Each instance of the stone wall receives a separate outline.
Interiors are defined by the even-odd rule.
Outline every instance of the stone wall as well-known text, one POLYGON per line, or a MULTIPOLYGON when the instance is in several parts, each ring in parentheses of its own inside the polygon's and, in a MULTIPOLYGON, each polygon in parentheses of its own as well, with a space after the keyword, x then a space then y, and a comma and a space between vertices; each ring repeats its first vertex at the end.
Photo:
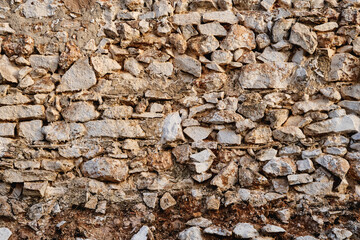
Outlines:
POLYGON ((359 209, 360 185, 360 36, 360 1, 352 0, 111 0, 1 0, 0 8, 0 239, 134 239, 172 239, 189 240, 212 239, 251 239, 264 240, 287 239, 305 240, 322 239, 360 239, 359 209))

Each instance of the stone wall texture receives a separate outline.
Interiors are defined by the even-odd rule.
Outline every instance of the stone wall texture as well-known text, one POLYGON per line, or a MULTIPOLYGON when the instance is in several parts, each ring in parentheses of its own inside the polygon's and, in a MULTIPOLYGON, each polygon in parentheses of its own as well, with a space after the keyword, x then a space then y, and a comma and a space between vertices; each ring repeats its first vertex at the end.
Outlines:
POLYGON ((360 239, 360 0, 0 0, 0 240, 32 239, 77 240, 173 240, 255 239, 260 240, 333 240, 360 239))

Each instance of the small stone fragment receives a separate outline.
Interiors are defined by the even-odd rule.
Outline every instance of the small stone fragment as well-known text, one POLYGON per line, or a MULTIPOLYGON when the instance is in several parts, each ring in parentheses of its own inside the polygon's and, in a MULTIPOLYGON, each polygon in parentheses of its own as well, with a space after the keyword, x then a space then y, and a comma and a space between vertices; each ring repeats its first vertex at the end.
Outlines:
POLYGON ((181 55, 174 58, 174 66, 187 73, 189 73, 195 76, 196 77, 200 77, 201 75, 201 63, 195 59, 186 55, 181 55))
POLYGON ((82 173, 86 176, 92 178, 98 179, 103 181, 120 182, 125 180, 128 174, 128 169, 127 165, 123 161, 115 159, 103 157, 98 157, 84 163, 81 168, 82 173))
POLYGON ((160 202, 160 206, 162 210, 165 210, 175 205, 176 205, 176 200, 172 197, 170 193, 167 192, 161 197, 160 202))
POLYGON ((258 231, 254 228, 252 224, 248 223, 238 223, 235 227, 233 231, 234 234, 236 238, 245 239, 251 239, 256 237, 259 236, 259 235, 258 231))
POLYGON ((315 51, 318 43, 317 41, 317 37, 316 33, 312 32, 309 27, 303 24, 299 23, 295 23, 292 27, 289 41, 293 44, 297 45, 301 47, 306 51, 312 55, 315 51))

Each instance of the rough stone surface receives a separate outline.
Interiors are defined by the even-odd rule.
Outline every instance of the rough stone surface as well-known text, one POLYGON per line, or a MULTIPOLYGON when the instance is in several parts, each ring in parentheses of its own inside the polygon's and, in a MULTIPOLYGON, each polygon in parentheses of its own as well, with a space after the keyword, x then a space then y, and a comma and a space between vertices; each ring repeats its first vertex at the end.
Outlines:
POLYGON ((125 180, 128 174, 128 169, 127 165, 123 161, 115 159, 100 157, 99 158, 95 158, 86 162, 81 166, 81 170, 84 175, 88 177, 104 181, 119 182, 125 180))

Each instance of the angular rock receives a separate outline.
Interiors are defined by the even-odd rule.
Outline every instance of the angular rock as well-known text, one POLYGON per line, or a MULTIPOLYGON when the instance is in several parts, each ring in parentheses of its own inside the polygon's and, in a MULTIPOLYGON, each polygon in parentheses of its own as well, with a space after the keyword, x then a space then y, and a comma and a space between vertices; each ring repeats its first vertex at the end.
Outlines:
POLYGON ((305 173, 303 174, 288 175, 287 177, 289 184, 289 185, 293 185, 302 184, 308 183, 313 181, 313 177, 310 175, 305 173))
POLYGON ((316 135, 330 133, 347 133, 356 132, 360 131, 360 118, 355 115, 347 115, 345 116, 331 119, 319 122, 314 123, 309 125, 305 128, 305 134, 316 135))
POLYGON ((166 116, 166 117, 163 124, 162 131, 161 141, 162 143, 171 142, 178 140, 184 140, 184 138, 181 125, 181 118, 179 114, 179 112, 175 112, 166 116))
POLYGON ((15 131, 16 123, 0 123, 0 136, 5 137, 7 136, 12 137, 15 135, 15 131))
POLYGON ((52 72, 53 73, 55 72, 58 66, 59 60, 59 56, 51 56, 35 55, 31 55, 29 58, 30 63, 32 68, 42 68, 52 72))
POLYGON ((149 192, 147 193, 143 193, 143 200, 146 205, 150 208, 155 208, 158 200, 157 195, 157 193, 149 192))
POLYGON ((249 64, 243 67, 241 73, 239 77, 239 81, 242 87, 246 89, 250 89, 275 88, 284 89, 292 82, 291 76, 296 68, 296 64, 292 63, 252 63, 254 64, 249 64))
POLYGON ((167 192, 161 197, 160 202, 160 206, 162 210, 165 210, 175 205, 176 205, 176 200, 172 197, 170 193, 167 192))
POLYGON ((211 150, 207 149, 204 150, 198 153, 190 155, 190 157, 193 161, 193 163, 195 170, 197 173, 201 173, 205 172, 210 168, 215 156, 211 150))
POLYGON ((326 22, 328 23, 324 23, 320 25, 315 26, 314 29, 315 31, 319 31, 323 32, 332 31, 338 28, 338 24, 335 22, 326 22))
POLYGON ((18 81, 17 77, 19 72, 19 69, 11 63, 7 56, 5 55, 3 55, 0 60, 0 79, 11 83, 17 83, 18 81))
POLYGON ((292 25, 294 24, 295 20, 293 19, 288 19, 282 18, 277 21, 274 24, 272 28, 272 38, 274 42, 279 42, 283 40, 288 38, 289 34, 289 31, 292 25))
POLYGON ((213 235, 222 236, 231 236, 232 234, 232 232, 224 228, 217 226, 211 226, 204 229, 204 233, 213 235))
POLYGON ((350 167, 350 166, 349 162, 345 159, 341 157, 337 156, 329 155, 325 155, 317 158, 316 157, 316 162, 327 169, 335 175, 341 178, 342 179, 344 178, 350 167))
POLYGON ((131 117, 133 113, 133 109, 131 106, 121 105, 114 105, 116 106, 112 106, 106 107, 103 113, 103 117, 107 118, 116 119, 129 118, 131 117))
POLYGON ((131 240, 139 240, 154 239, 153 235, 149 227, 145 225, 140 228, 140 229, 136 234, 132 236, 131 240))
POLYGON ((67 123, 63 121, 59 121, 61 122, 54 122, 49 125, 45 126, 44 126, 42 130, 45 135, 47 140, 53 142, 62 141, 66 141, 80 137, 84 136, 86 132, 86 130, 83 124, 75 123, 67 123))
POLYGON ((317 36, 316 33, 311 31, 309 27, 303 24, 299 23, 295 23, 292 27, 291 29, 290 40, 289 38, 290 43, 297 45, 301 47, 310 54, 314 53, 316 49, 318 44, 317 40, 317 36))
POLYGON ((90 89, 89 88, 96 84, 96 78, 95 74, 93 70, 89 64, 89 62, 88 58, 81 58, 75 62, 67 72, 63 75, 59 85, 56 90, 58 92, 74 91, 90 89))
POLYGON ((256 48, 255 33, 250 30, 244 27, 245 26, 236 25, 232 25, 232 26, 227 35, 225 39, 221 42, 220 47, 225 50, 229 50, 232 51, 236 50, 240 48, 245 48, 249 50, 256 48))
POLYGON ((41 163, 41 167, 46 170, 57 172, 66 172, 64 173, 71 171, 75 166, 74 161, 72 160, 51 160, 43 159, 41 163))
POLYGON ((23 137, 30 141, 38 141, 43 140, 44 137, 42 132, 42 128, 43 124, 41 120, 34 120, 26 122, 21 122, 19 125, 19 136, 23 137))
POLYGON ((205 55, 210 53, 214 51, 219 47, 219 43, 217 39, 213 36, 209 35, 205 35, 197 37, 196 37, 189 40, 188 44, 189 48, 196 52, 198 56, 199 55, 205 55))
POLYGON ((360 100, 360 84, 352 84, 354 85, 347 86, 343 86, 341 89, 341 94, 346 97, 350 97, 355 99, 360 100))
POLYGON ((236 134, 235 131, 230 130, 226 129, 222 129, 224 130, 220 130, 217 135, 217 141, 222 144, 231 144, 237 145, 241 144, 241 135, 236 134))
POLYGON ((73 102, 67 107, 62 111, 62 115, 67 122, 85 122, 96 119, 100 114, 96 111, 94 106, 90 103, 86 102, 73 102))
POLYGON ((290 159, 286 157, 280 157, 282 158, 277 158, 270 160, 265 166, 264 164, 263 171, 266 173, 270 175, 277 176, 285 176, 293 174, 296 172, 296 166, 294 162, 290 159))
POLYGON ((85 126, 87 130, 87 135, 90 137, 106 137, 119 138, 117 137, 126 138, 138 138, 145 137, 145 133, 139 124, 139 120, 113 120, 107 119, 105 120, 90 121, 85 123, 85 126))
POLYGON ((196 77, 200 77, 202 68, 201 67, 201 63, 195 59, 186 55, 181 55, 174 58, 174 66, 187 73, 189 73, 195 76, 196 77))
POLYGON ((300 140, 305 138, 305 136, 301 130, 300 128, 292 126, 284 126, 286 127, 281 127, 273 131, 273 137, 278 140, 282 142, 296 142, 300 140))
POLYGON ((261 229, 263 232, 273 234, 278 233, 276 234, 280 233, 284 233, 287 231, 281 227, 274 225, 268 224, 261 228, 261 229))
POLYGON ((178 237, 179 239, 180 240, 203 240, 203 239, 200 228, 198 227, 190 227, 190 228, 183 230, 185 231, 180 232, 178 237))
POLYGON ((245 239, 251 239, 256 237, 259 236, 259 235, 258 231, 254 228, 252 224, 248 223, 238 223, 235 227, 233 231, 234 234, 236 238, 245 239))
POLYGON ((333 228, 332 228, 330 233, 328 235, 331 240, 343 240, 348 239, 353 235, 352 232, 344 228, 339 228, 335 227, 333 228))
POLYGON ((10 231, 11 230, 5 227, 1 227, 0 230, 0 239, 3 240, 8 240, 12 234, 12 232, 10 231))
POLYGON ((173 23, 179 26, 186 25, 199 25, 201 22, 201 15, 197 12, 190 12, 192 13, 182 14, 175 14, 173 17, 173 23))
POLYGON ((124 62, 124 70, 125 70, 129 72, 133 75, 135 76, 139 76, 142 70, 143 70, 143 66, 134 58, 126 58, 124 62))
POLYGON ((260 126, 254 129, 248 133, 245 137, 245 142, 256 144, 265 144, 271 142, 272 142, 272 133, 271 128, 265 125, 260 125, 260 126))
POLYGON ((237 176, 238 172, 238 168, 237 164, 233 161, 231 161, 228 165, 219 172, 219 174, 214 177, 210 183, 211 185, 216 186, 222 191, 228 190, 230 188, 234 186, 238 178, 237 176))
POLYGON ((95 70, 99 75, 101 77, 109 73, 111 73, 121 70, 121 65, 116 61, 104 55, 100 55, 102 56, 92 57, 91 58, 91 62, 95 70))
POLYGON ((236 17, 232 11, 217 11, 213 12, 205 12, 202 17, 204 22, 208 22, 215 21, 222 23, 235 24, 238 22, 238 18, 236 17))
POLYGON ((0 107, 0 120, 12 120, 12 121, 20 119, 37 118, 44 118, 45 116, 45 108, 41 105, 19 105, 15 106, 4 106, 0 107))
POLYGON ((346 101, 342 101, 338 103, 339 106, 348 110, 355 113, 360 114, 360 101, 352 101, 344 100, 346 101))
POLYGON ((359 78, 360 74, 360 59, 354 56, 349 53, 338 53, 334 55, 333 55, 331 59, 331 62, 329 76, 328 81, 355 81, 359 78))
POLYGON ((120 160, 104 157, 98 157, 86 162, 81 166, 81 170, 84 175, 91 178, 97 179, 102 181, 119 182, 123 181, 127 178, 128 174, 128 167, 126 163, 120 160))
POLYGON ((0 35, 12 34, 15 33, 15 30, 11 28, 9 23, 0 23, 0 35))
POLYGON ((151 75, 166 76, 171 76, 173 72, 173 66, 172 64, 168 62, 164 63, 154 61, 149 65, 147 69, 151 75))
POLYGON ((197 142, 197 141, 201 141, 205 139, 209 136, 212 131, 212 129, 211 128, 207 128, 198 126, 191 126, 184 129, 184 133, 188 136, 194 141, 197 142))
POLYGON ((38 181, 55 181, 57 174, 57 173, 51 171, 43 170, 23 170, 7 169, 4 171, 3 178, 4 182, 13 183, 31 182, 38 181))
POLYGON ((23 191, 23 195, 28 196, 43 197, 45 193, 48 183, 47 181, 43 182, 25 182, 24 184, 23 191))
POLYGON ((222 36, 226 36, 227 34, 227 32, 225 28, 218 22, 209 22, 211 23, 202 24, 198 26, 198 29, 201 34, 205 35, 222 36))
POLYGON ((58 5, 54 4, 53 0, 47 0, 41 1, 33 0, 29 0, 22 4, 21 7, 23 15, 27 18, 39 18, 53 16, 55 13, 57 6, 58 5))
POLYGON ((186 225, 192 226, 205 228, 210 226, 211 224, 212 226, 212 221, 202 217, 197 217, 199 218, 195 218, 190 220, 186 222, 186 225))

